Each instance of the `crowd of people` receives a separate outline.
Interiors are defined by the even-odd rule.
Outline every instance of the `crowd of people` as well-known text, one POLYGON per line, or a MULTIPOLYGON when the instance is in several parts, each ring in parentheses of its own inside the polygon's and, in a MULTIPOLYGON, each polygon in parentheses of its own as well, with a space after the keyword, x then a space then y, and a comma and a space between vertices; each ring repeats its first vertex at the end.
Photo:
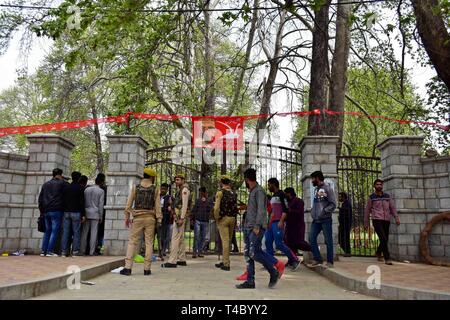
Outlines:
POLYGON ((52 173, 52 179, 43 184, 38 199, 38 204, 41 215, 45 223, 45 229, 42 243, 41 256, 52 257, 75 255, 75 256, 90 255, 100 255, 103 244, 104 230, 106 195, 107 189, 105 175, 101 173, 96 176, 95 185, 88 185, 88 177, 74 170, 71 175, 72 183, 67 183, 68 178, 64 177, 61 169, 55 168, 52 173))
MULTIPOLYGON (((156 185, 157 172, 151 168, 145 168, 142 180, 131 188, 125 208, 125 226, 130 229, 124 269, 119 272, 123 275, 131 275, 135 255, 143 235, 145 244, 144 275, 150 275, 155 237, 158 241, 159 257, 163 260, 168 255, 167 261, 161 265, 165 268, 174 268, 187 265, 186 259, 185 234, 186 221, 190 218, 194 231, 193 258, 202 258, 211 240, 211 218, 217 227, 217 240, 221 243, 222 260, 214 266, 225 271, 231 271, 230 255, 232 243, 236 241, 237 216, 243 213, 244 252, 246 271, 236 279, 245 281, 235 286, 239 289, 255 288, 255 262, 260 263, 269 274, 269 288, 274 287, 286 269, 297 270, 301 264, 297 251, 312 251, 313 259, 309 267, 323 266, 332 269, 334 262, 332 215, 338 206, 332 186, 326 182, 322 171, 315 171, 310 176, 313 187, 309 241, 305 241, 304 203, 291 186, 281 191, 278 178, 270 178, 267 182, 268 195, 262 186, 257 182, 255 169, 249 168, 244 173, 244 181, 249 194, 247 204, 238 204, 237 194, 232 185, 232 179, 226 175, 220 176, 220 186, 214 197, 209 197, 205 187, 199 188, 199 196, 193 207, 191 191, 184 174, 178 174, 174 177, 175 191, 171 197, 169 184, 156 185), (325 265, 316 239, 321 232, 324 236, 326 247, 326 263, 325 265), (275 248, 288 258, 286 263, 275 257, 275 248)), ((87 186, 87 177, 78 172, 72 172, 72 183, 66 182, 60 169, 54 169, 52 179, 44 184, 39 195, 39 207, 45 220, 45 230, 41 256, 59 256, 55 246, 62 227, 61 256, 76 255, 96 255, 103 242, 106 196, 105 174, 97 174, 95 185, 87 186)), ((383 180, 377 179, 374 183, 375 192, 370 196, 365 211, 365 227, 369 227, 369 217, 381 242, 376 253, 379 260, 391 265, 388 242, 390 220, 393 216, 398 225, 400 221, 392 197, 383 191, 383 180)), ((352 208, 347 193, 341 192, 338 197, 339 205, 339 244, 346 256, 351 256, 350 234, 352 226, 352 208)))

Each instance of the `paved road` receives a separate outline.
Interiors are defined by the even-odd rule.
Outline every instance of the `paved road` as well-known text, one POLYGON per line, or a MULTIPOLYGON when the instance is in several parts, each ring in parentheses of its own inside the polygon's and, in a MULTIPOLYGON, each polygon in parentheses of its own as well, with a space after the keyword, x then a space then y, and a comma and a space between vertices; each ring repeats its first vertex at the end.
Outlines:
POLYGON ((80 290, 71 290, 65 289, 38 297, 33 299, 136 299, 221 299, 225 300, 246 299, 310 299, 314 300, 333 299, 374 299, 374 298, 347 291, 337 286, 328 280, 303 266, 294 272, 288 270, 280 281, 275 289, 268 289, 268 274, 257 266, 256 290, 238 290, 233 287, 237 282, 235 278, 244 268, 243 256, 232 256, 232 271, 228 272, 217 269, 213 266, 217 261, 217 256, 207 256, 209 257, 188 260, 188 266, 174 269, 164 269, 160 267, 160 262, 154 263, 152 267, 152 275, 148 277, 143 277, 143 264, 135 264, 132 276, 128 277, 117 274, 109 273, 90 280, 96 285, 82 285, 80 290))

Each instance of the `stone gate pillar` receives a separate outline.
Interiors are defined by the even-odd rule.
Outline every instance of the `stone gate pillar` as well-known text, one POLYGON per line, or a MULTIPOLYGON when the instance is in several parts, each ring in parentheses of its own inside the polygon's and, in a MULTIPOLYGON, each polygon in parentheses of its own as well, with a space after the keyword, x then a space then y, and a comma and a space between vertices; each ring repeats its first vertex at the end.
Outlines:
POLYGON ((125 228, 124 217, 124 211, 128 195, 132 186, 138 182, 143 176, 143 171, 145 164, 146 151, 148 144, 143 138, 133 135, 109 135, 107 137, 109 144, 109 154, 108 171, 106 172, 108 191, 105 225, 105 254, 110 255, 125 255, 129 229, 125 228))
POLYGON ((40 252, 40 247, 43 236, 37 229, 36 221, 40 214, 38 207, 38 198, 42 184, 52 178, 52 170, 57 167, 63 170, 64 176, 70 176, 70 155, 72 150, 75 146, 71 141, 55 134, 34 134, 27 136, 29 147, 29 157, 28 168, 24 190, 24 203, 22 217, 21 240, 20 247, 32 251, 36 253, 40 252))
MULTIPOLYGON (((299 147, 302 157, 302 178, 301 176, 303 195, 303 199, 305 203, 305 219, 306 227, 305 240, 308 240, 310 227, 312 220, 310 215, 312 202, 311 195, 313 188, 310 176, 311 173, 318 170, 322 171, 325 177, 325 181, 331 184, 334 189, 337 201, 337 165, 336 152, 339 139, 337 136, 306 136, 300 142, 299 147)), ((338 220, 337 213, 337 209, 333 215, 333 242, 335 258, 337 258, 338 228, 338 220)), ((326 262, 326 247, 322 233, 318 238, 318 243, 323 257, 326 262)), ((312 259, 312 253, 307 253, 304 255, 305 261, 312 259)))

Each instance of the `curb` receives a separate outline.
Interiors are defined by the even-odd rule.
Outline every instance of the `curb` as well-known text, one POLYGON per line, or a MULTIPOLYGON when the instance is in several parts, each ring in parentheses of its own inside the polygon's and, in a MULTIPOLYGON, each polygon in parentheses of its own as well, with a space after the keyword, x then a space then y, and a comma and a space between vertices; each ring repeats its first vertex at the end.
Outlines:
POLYGON ((392 285, 381 284, 380 289, 369 289, 365 280, 355 278, 346 273, 338 271, 334 269, 329 269, 321 266, 313 268, 309 267, 307 268, 320 274, 339 286, 344 288, 350 291, 354 291, 366 295, 388 300, 450 300, 450 293, 447 293, 439 291, 422 289, 392 285))
MULTIPOLYGON (((60 275, 54 276, 31 281, 13 284, 12 285, 0 286, 0 300, 20 300, 38 296, 62 289, 67 288, 67 279, 73 274, 62 274, 60 275)), ((89 266, 81 270, 80 275, 81 282, 82 281, 93 278, 105 273, 107 273, 114 269, 124 265, 124 258, 119 258, 112 261, 101 263, 91 266, 89 266)))

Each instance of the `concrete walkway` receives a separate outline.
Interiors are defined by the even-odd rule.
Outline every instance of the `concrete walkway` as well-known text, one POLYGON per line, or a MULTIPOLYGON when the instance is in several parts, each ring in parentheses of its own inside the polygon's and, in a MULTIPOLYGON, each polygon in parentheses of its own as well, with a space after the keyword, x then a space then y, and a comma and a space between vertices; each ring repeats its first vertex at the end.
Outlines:
POLYGON ((29 256, 11 256, 9 257, 0 257, 0 300, 11 299, 24 299, 59 290, 67 287, 67 280, 71 275, 67 272, 69 268, 79 268, 80 276, 81 281, 86 280, 108 272, 113 269, 123 265, 123 257, 77 257, 71 258, 51 257, 29 256))
POLYGON ((110 273, 102 275, 90 280, 96 285, 82 285, 80 290, 70 290, 66 289, 34 298, 37 299, 147 299, 151 300, 182 299, 216 299, 229 300, 252 299, 258 300, 273 299, 309 299, 313 300, 334 299, 374 299, 374 298, 351 292, 337 286, 327 279, 303 266, 295 272, 286 272, 275 289, 268 289, 268 274, 257 266, 256 290, 239 290, 234 288, 235 284, 240 283, 234 279, 244 270, 244 260, 242 256, 232 256, 232 271, 228 272, 215 268, 214 265, 217 261, 217 256, 207 256, 206 258, 190 259, 187 267, 179 267, 175 269, 164 269, 160 267, 160 262, 152 264, 152 276, 147 277, 143 276, 143 264, 136 264, 131 277, 110 273))
POLYGON ((339 257, 339 261, 335 262, 335 268, 331 269, 318 268, 314 268, 314 270, 344 288, 364 294, 385 299, 397 299, 420 300, 424 299, 437 300, 450 300, 450 268, 430 265, 421 263, 394 262, 394 265, 390 266, 378 261, 374 258, 350 257, 351 258, 339 257), (368 289, 367 284, 367 280, 378 267, 380 272, 380 289, 368 289))

